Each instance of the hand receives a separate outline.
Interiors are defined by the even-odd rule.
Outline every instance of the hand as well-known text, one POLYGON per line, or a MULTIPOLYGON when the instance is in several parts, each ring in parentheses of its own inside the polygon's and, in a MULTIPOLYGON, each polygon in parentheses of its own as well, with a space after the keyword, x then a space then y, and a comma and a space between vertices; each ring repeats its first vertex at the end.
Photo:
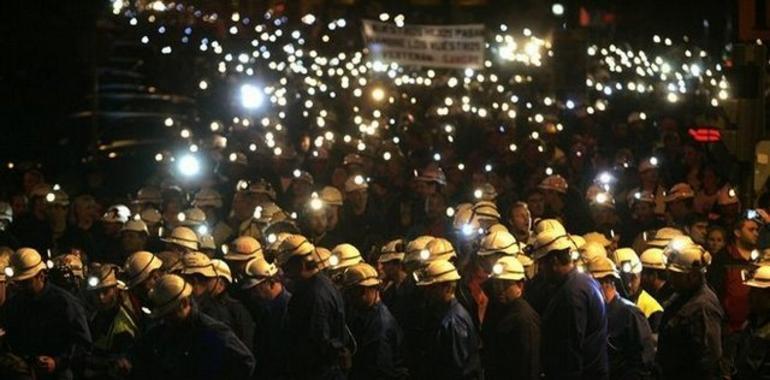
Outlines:
POLYGON ((36 367, 46 373, 50 374, 54 372, 56 368, 56 364, 55 360, 51 357, 47 356, 40 356, 36 358, 36 367))
POLYGON ((759 216, 765 224, 766 224, 770 223, 770 214, 768 214, 768 212, 763 209, 758 208, 756 211, 759 216))

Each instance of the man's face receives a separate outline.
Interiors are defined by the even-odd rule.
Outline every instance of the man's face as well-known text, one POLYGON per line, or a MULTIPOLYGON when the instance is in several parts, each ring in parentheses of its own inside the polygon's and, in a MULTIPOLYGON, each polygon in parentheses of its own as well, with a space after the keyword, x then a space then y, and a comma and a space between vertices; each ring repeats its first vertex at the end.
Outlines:
POLYGON ((431 183, 424 181, 415 181, 415 191, 421 198, 425 199, 429 196, 435 193, 435 186, 431 183))
POLYGON ((101 311, 111 310, 117 304, 118 300, 119 292, 117 287, 110 287, 99 289, 94 292, 97 309, 101 311))
POLYGON ((131 253, 144 250, 146 245, 147 237, 144 232, 128 231, 123 231, 121 234, 121 242, 124 252, 131 253))
POLYGON ((157 282, 161 276, 160 270, 153 270, 145 281, 138 285, 140 297, 143 297, 144 300, 146 300, 150 290, 154 288, 157 282))
POLYGON ((339 221, 339 206, 330 205, 326 208, 327 220, 327 227, 329 231, 335 229, 339 221))
POLYGON ((532 193, 527 199, 528 208, 531 213, 531 218, 537 218, 542 217, 545 211, 545 203, 544 199, 543 194, 539 193, 532 193))
POLYGON ((272 300, 272 286, 275 286, 271 281, 267 280, 255 286, 253 292, 255 297, 259 300, 264 301, 268 301, 272 300))
POLYGON ((658 171, 654 169, 650 169, 642 172, 639 175, 641 182, 646 183, 656 183, 658 180, 658 171))
POLYGON ((667 203, 667 207, 668 211, 672 216, 673 218, 678 219, 684 218, 689 212, 687 205, 685 200, 676 200, 667 203))
POLYGON ((531 227, 531 215, 527 207, 519 206, 521 207, 514 207, 511 211, 510 220, 509 220, 514 232, 522 233, 526 233, 530 231, 531 227))
POLYGON ((328 222, 327 213, 323 210, 319 211, 310 213, 306 216, 308 225, 310 231, 313 236, 319 236, 323 234, 327 231, 327 224, 328 222))
POLYGON ((752 249, 756 247, 759 235, 759 227, 757 223, 751 220, 743 222, 741 228, 735 231, 735 235, 740 244, 747 248, 752 249))
POLYGON ((120 231, 123 225, 122 223, 108 222, 110 223, 103 223, 103 227, 105 235, 113 237, 118 237, 120 233, 120 231))
POLYGON ((599 279, 599 285, 600 283, 602 294, 606 304, 613 300, 616 294, 616 288, 611 276, 599 279))
POLYGON ((386 262, 382 263, 382 272, 384 275, 384 280, 393 280, 397 278, 397 274, 401 271, 401 263, 396 260, 386 262))
POLYGON ((447 205, 443 197, 434 193, 433 195, 429 195, 426 199, 426 214, 430 220, 434 220, 438 219, 444 216, 447 205))
POLYGON ((437 283, 439 284, 434 284, 423 287, 424 291, 424 295, 425 299, 428 304, 440 304, 444 302, 446 285, 445 283, 437 283))
POLYGON ((711 231, 708 235, 707 242, 708 250, 713 254, 715 254, 724 248, 725 244, 726 246, 724 233, 720 229, 716 229, 711 231))
POLYGON ((198 298, 210 294, 214 286, 214 283, 218 280, 215 278, 208 278, 202 275, 196 273, 191 275, 185 276, 186 281, 192 286, 192 293, 193 297, 198 298))
POLYGON ((353 286, 345 291, 346 300, 352 304, 355 308, 360 309, 367 309, 372 307, 376 303, 377 297, 377 286, 373 287, 353 286))
POLYGON ((655 215, 654 212, 654 204, 646 202, 635 202, 633 208, 634 214, 637 220, 642 221, 648 221, 653 219, 655 215))
POLYGON ((509 280, 493 279, 491 282, 494 296, 497 301, 501 304, 508 304, 512 302, 521 297, 522 291, 522 285, 518 282, 509 280))
POLYGON ((358 209, 362 209, 366 208, 367 201, 368 199, 368 195, 367 190, 363 189, 355 191, 349 192, 348 191, 346 201, 349 201, 354 208, 358 209))
POLYGON ((706 241, 706 236, 708 228, 708 223, 704 221, 699 221, 689 226, 689 234, 693 241, 699 244, 703 245, 706 241))
POLYGON ((683 273, 669 270, 669 280, 674 290, 679 292, 689 290, 691 287, 690 273, 683 273))

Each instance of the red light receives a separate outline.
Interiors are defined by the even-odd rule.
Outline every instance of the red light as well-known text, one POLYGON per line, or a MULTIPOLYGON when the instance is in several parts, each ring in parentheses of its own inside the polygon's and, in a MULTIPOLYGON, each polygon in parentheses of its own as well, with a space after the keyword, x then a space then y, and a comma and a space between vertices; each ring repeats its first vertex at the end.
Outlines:
POLYGON ((700 128, 689 129, 688 132, 696 142, 705 143, 711 143, 721 141, 721 133, 718 129, 709 127, 698 127, 700 128))

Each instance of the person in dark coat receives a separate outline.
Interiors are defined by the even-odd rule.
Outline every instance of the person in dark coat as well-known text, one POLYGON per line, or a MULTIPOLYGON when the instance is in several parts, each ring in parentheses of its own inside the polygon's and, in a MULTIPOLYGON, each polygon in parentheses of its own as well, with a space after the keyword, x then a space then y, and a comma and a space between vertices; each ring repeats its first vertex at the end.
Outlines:
POLYGON ((13 353, 25 359, 33 365, 38 379, 73 379, 72 365, 91 346, 91 336, 84 310, 76 298, 64 290, 46 281, 46 265, 39 253, 31 248, 21 248, 11 256, 9 269, 6 273, 17 286, 17 290, 4 306, 0 321, 0 325, 6 332, 4 339, 10 346, 13 353))
POLYGON ((523 266, 514 256, 506 256, 499 259, 492 268, 491 281, 493 296, 490 301, 492 305, 482 327, 482 339, 484 346, 483 362, 485 370, 485 379, 491 380, 504 379, 539 379, 541 375, 540 364, 540 318, 523 297, 523 292, 526 277, 523 266))
POLYGON ((418 378, 455 379, 471 380, 483 378, 480 355, 480 340, 470 315, 455 298, 456 286, 460 276, 455 267, 448 261, 438 260, 431 263, 426 267, 418 272, 418 286, 424 287, 428 313, 424 345, 425 356, 421 373, 414 375, 418 378))
POLYGON ((287 332, 285 339, 288 349, 289 372, 294 378, 311 379, 344 379, 346 370, 350 369, 350 338, 345 321, 345 309, 342 296, 328 277, 320 272, 312 256, 315 252, 315 247, 302 235, 290 235, 278 246, 277 261, 292 282, 292 296, 288 304, 287 317, 287 332))
POLYGON ((589 263, 588 270, 601 286, 602 292, 607 308, 608 330, 608 353, 611 379, 646 379, 651 376, 654 360, 654 340, 650 326, 641 310, 633 303, 618 294, 620 275, 612 260, 606 257, 597 257, 589 263))
POLYGON ((163 275, 149 295, 153 304, 152 317, 161 322, 154 326, 138 341, 132 361, 133 365, 132 378, 139 380, 151 379, 164 380, 170 379, 189 380, 228 379, 241 380, 250 379, 255 366, 255 359, 247 348, 226 325, 200 312, 192 297, 192 286, 176 275, 163 275))
POLYGON ((254 338, 254 323, 248 311, 240 302, 229 296, 226 290, 227 284, 231 279, 230 270, 224 262, 210 260, 204 253, 194 252, 183 256, 182 261, 184 266, 182 273, 186 280, 193 287, 193 296, 199 306, 201 312, 227 325, 244 344, 251 350, 254 338))
MULTIPOLYGON (((722 344, 722 325, 724 321, 724 313, 716 296, 706 283, 704 273, 711 260, 710 255, 700 246, 690 242, 670 250, 668 262, 669 280, 676 292, 665 309, 660 325, 657 355, 656 359, 661 370, 663 379, 680 379, 684 378, 715 379, 722 378, 724 371, 722 344)), ((677 246, 673 241, 670 246, 677 246)))
POLYGON ((598 284, 591 278, 577 271, 573 259, 576 255, 575 246, 569 236, 558 230, 547 230, 538 234, 533 245, 533 255, 545 280, 555 286, 552 294, 541 316, 542 324, 542 366, 546 379, 608 379, 609 369, 607 353, 607 323, 606 310, 598 284))
POLYGON ((249 309, 255 322, 255 338, 253 347, 257 364, 254 379, 281 379, 287 376, 286 356, 288 348, 285 343, 287 307, 292 295, 285 288, 281 280, 276 266, 262 259, 253 259, 246 267, 244 276, 240 282, 247 308, 249 309))
POLYGON ((736 380, 765 380, 770 379, 770 266, 764 265, 755 271, 751 277, 743 283, 749 287, 749 305, 750 311, 748 324, 742 332, 738 342, 733 367, 732 378, 736 380))
POLYGON ((368 264, 360 263, 349 268, 343 273, 342 282, 346 304, 348 305, 347 322, 356 341, 357 349, 352 358, 352 367, 348 377, 352 380, 361 379, 407 379, 407 372, 402 359, 402 333, 395 320, 385 305, 381 302, 379 288, 380 283, 379 276, 376 270, 368 264))
POLYGON ((41 186, 37 186, 30 196, 29 207, 29 212, 15 219, 10 226, 10 233, 18 239, 18 244, 24 247, 31 247, 43 254, 53 247, 53 231, 50 225, 46 211, 46 202, 45 198, 50 190, 45 184, 41 186))
POLYGON ((406 323, 405 316, 408 312, 408 308, 414 306, 408 304, 406 299, 407 295, 407 285, 409 276, 403 263, 405 255, 405 248, 403 239, 396 239, 386 244, 382 249, 377 259, 385 284, 381 292, 382 301, 400 325, 406 323))

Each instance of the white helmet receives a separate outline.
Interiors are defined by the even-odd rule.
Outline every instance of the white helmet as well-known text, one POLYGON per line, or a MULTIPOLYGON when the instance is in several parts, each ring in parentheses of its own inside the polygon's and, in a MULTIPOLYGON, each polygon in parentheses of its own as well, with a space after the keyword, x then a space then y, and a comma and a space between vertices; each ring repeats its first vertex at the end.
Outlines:
POLYGON ((101 221, 108 223, 126 223, 129 219, 131 215, 131 211, 128 207, 124 205, 119 204, 117 205, 110 206, 103 216, 101 221))
POLYGON ((502 231, 493 232, 486 236, 482 239, 478 253, 478 256, 485 256, 497 253, 516 256, 521 252, 523 247, 513 235, 508 232, 502 231))
POLYGON ((453 264, 447 261, 441 260, 430 262, 426 267, 414 272, 415 281, 418 286, 426 286, 441 283, 458 281, 461 277, 453 264))
POLYGON ((524 267, 520 261, 514 256, 507 255, 498 259, 492 267, 492 272, 490 276, 493 279, 517 281, 525 280, 526 275, 524 267))
POLYGON ((177 245, 193 251, 198 250, 199 246, 198 238, 195 232, 187 227, 180 226, 173 229, 170 236, 166 238, 161 239, 161 241, 177 245))
POLYGON ((197 192, 194 199, 192 203, 194 207, 212 207, 218 209, 222 208, 223 204, 223 200, 221 194, 217 191, 213 189, 209 188, 204 188, 197 192))
POLYGON ((349 267, 364 261, 358 249, 350 244, 338 244, 331 252, 331 257, 328 259, 332 269, 340 269, 349 267))
POLYGON ((148 279, 152 271, 161 269, 162 264, 161 260, 150 252, 144 251, 139 251, 129 256, 124 265, 124 272, 126 276, 126 286, 130 289, 148 279))

